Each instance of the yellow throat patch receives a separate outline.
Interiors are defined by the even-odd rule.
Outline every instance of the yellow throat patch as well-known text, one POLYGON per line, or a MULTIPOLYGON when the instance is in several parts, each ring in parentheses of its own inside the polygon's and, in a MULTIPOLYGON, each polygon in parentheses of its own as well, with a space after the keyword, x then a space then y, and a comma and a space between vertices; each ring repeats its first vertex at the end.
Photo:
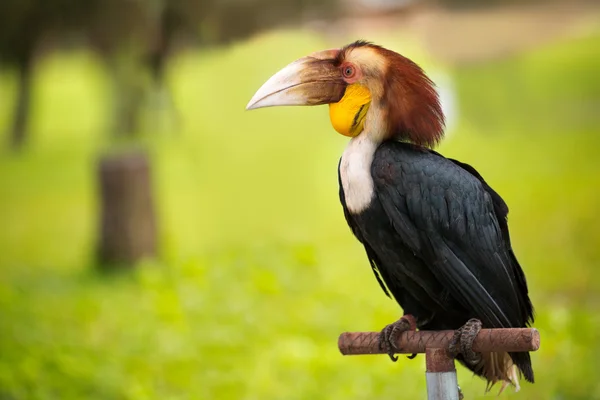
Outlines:
POLYGON ((332 125, 337 132, 345 136, 354 137, 362 132, 364 125, 364 119, 368 110, 371 100, 371 96, 369 90, 364 86, 357 84, 352 84, 347 87, 343 97, 340 101, 329 105, 329 112, 332 125))

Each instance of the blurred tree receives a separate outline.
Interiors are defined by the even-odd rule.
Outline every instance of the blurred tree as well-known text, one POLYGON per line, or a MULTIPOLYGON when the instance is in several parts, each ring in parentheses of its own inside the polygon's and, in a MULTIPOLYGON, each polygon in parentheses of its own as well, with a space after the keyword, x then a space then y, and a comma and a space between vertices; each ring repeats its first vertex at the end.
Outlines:
MULTIPOLYGON (((301 21, 306 12, 325 9, 333 1, 299 0, 282 2, 278 0, 205 0, 201 2, 192 0, 142 0, 125 4, 119 0, 104 0, 103 7, 92 17, 88 32, 91 41, 105 60, 114 82, 115 125, 114 130, 118 136, 133 136, 139 131, 138 122, 143 102, 150 95, 170 97, 165 82, 167 63, 178 37, 193 38, 202 46, 222 45, 248 36, 260 30, 283 24, 301 21), (144 71, 149 72, 151 84, 148 88, 144 71)), ((136 261, 140 256, 155 255, 155 227, 152 201, 137 203, 142 199, 151 199, 151 190, 148 159, 140 152, 133 154, 124 154, 118 157, 108 156, 102 158, 99 170, 102 196, 102 221, 99 247, 101 260, 107 264, 136 261), (124 203, 144 205, 139 207, 122 206, 124 203), (128 212, 135 208, 135 216, 128 212), (131 165, 147 167, 132 168, 131 165)), ((173 103, 169 101, 159 103, 159 107, 173 103)))
POLYGON ((153 6, 156 1, 150 0, 127 1, 117 0, 103 0, 102 5, 90 14, 85 33, 91 46, 101 56, 113 84, 113 90, 111 99, 114 109, 111 133, 119 137, 133 137, 139 133, 138 124, 138 119, 145 89, 143 59, 150 44, 154 39, 155 22, 153 6))
POLYGON ((106 155, 101 158, 99 165, 102 224, 101 228, 98 255, 102 266, 130 266, 143 257, 153 257, 156 252, 156 225, 152 192, 150 162, 145 152, 129 152, 131 153, 106 155))
MULTIPOLYGON (((139 125, 140 117, 144 104, 172 107, 173 101, 147 102, 150 96, 170 98, 165 79, 168 61, 177 41, 196 44, 202 47, 222 45, 245 38, 257 32, 280 26, 295 24, 316 18, 324 19, 332 16, 339 0, 87 0, 1 0, 0 5, 0 60, 17 70, 19 84, 11 132, 11 146, 18 150, 26 140, 32 70, 36 48, 42 39, 51 36, 59 38, 69 32, 78 32, 103 60, 113 84, 113 95, 111 99, 114 109, 110 130, 115 138, 135 141, 142 130, 139 125)), ((133 153, 105 154, 100 156, 98 174, 101 203, 101 218, 98 248, 99 258, 104 265, 132 264, 142 256, 154 256, 156 252, 156 228, 151 186, 150 163, 146 152, 139 150, 133 153)))
POLYGON ((9 134, 9 143, 13 149, 18 150, 25 143, 30 109, 31 80, 36 49, 43 36, 55 31, 64 31, 82 27, 83 18, 95 4, 95 0, 84 2, 73 0, 1 0, 0 5, 0 63, 16 71, 17 77, 17 97, 15 103, 12 123, 9 134))
MULTIPOLYGON (((159 40, 162 8, 164 3, 160 0, 141 0, 135 1, 103 0, 102 6, 89 16, 86 32, 90 44, 103 60, 112 82, 112 93, 111 102, 114 108, 110 131, 116 139, 135 140, 140 132, 139 119, 144 100, 151 89, 147 84, 148 78, 145 72, 148 56, 160 49, 159 40)), ((100 231, 98 235, 98 256, 101 266, 130 266, 143 257, 154 257, 156 253, 157 232, 156 228, 150 162, 147 152, 140 148, 136 152, 105 153, 100 156, 98 171, 100 198, 100 231)))
POLYGON ((30 103, 31 79, 34 49, 41 35, 41 11, 36 8, 33 0, 5 0, 0 3, 0 62, 15 69, 17 74, 17 98, 15 102, 13 122, 10 131, 10 146, 16 149, 24 143, 30 103))

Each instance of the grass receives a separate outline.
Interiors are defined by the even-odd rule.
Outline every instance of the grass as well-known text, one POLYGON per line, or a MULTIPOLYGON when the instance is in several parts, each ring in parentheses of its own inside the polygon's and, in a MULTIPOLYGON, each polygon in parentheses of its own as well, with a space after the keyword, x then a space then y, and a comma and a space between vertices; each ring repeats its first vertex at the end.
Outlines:
MULTIPOLYGON (((0 399, 318 399, 425 398, 424 357, 392 364, 383 357, 342 358, 336 351, 336 337, 343 330, 376 330, 398 317, 401 310, 380 291, 361 249, 346 227, 337 198, 336 165, 346 140, 331 132, 325 108, 283 108, 243 112, 246 102, 265 79, 288 61, 332 44, 303 32, 278 32, 218 52, 182 54, 171 67, 170 77, 180 117, 177 128, 157 130, 150 120, 147 145, 152 155, 161 234, 161 261, 147 260, 128 273, 110 276, 95 273, 93 255, 96 225, 96 158, 108 147, 106 131, 108 80, 92 55, 85 53, 55 54, 37 66, 32 137, 23 154, 0 154, 0 317, 0 399)), ((439 151, 473 164, 503 196, 511 207, 510 222, 514 245, 528 276, 542 336, 542 349, 532 356, 538 382, 509 397, 555 399, 600 399, 600 384, 595 377, 600 348, 595 339, 600 326, 599 215, 600 164, 597 160, 600 120, 596 111, 599 100, 600 35, 552 45, 513 59, 450 71, 460 100, 461 121, 439 151)), ((7 71, 0 76, 0 126, 7 126, 14 79, 7 71)), ((482 397, 485 384, 460 368, 459 380, 468 398, 482 397)))

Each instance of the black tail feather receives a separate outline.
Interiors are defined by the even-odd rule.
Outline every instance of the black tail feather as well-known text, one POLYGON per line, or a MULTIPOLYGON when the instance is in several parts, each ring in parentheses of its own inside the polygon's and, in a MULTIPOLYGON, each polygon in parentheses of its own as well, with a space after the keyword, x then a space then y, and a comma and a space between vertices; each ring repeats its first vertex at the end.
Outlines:
POLYGON ((530 353, 526 352, 517 352, 513 353, 509 353, 510 356, 514 363, 518 368, 528 382, 534 383, 534 372, 532 366, 531 360, 530 353))

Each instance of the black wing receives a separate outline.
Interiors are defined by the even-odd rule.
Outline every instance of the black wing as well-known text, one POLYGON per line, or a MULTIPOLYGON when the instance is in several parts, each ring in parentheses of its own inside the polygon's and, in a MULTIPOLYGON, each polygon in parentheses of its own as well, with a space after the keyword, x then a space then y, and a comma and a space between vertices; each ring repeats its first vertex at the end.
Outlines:
MULTIPOLYGON (((513 251, 510 238, 507 219, 509 210, 507 205, 498 193, 492 188, 488 184, 475 168, 468 164, 452 159, 447 159, 454 163, 467 171, 479 179, 487 193, 491 196, 494 207, 495 214, 502 232, 511 260, 511 266, 515 274, 520 293, 526 293, 522 310, 523 314, 523 319, 530 323, 534 323, 534 313, 533 306, 528 296, 528 288, 525 275, 513 251)), ((432 153, 442 156, 437 153, 432 151, 432 153)))
POLYGON ((403 143, 389 142, 380 146, 374 158, 372 170, 376 194, 397 233, 411 250, 423 260, 449 292, 464 307, 470 310, 488 327, 508 327, 523 326, 533 318, 523 273, 510 248, 506 223, 506 206, 500 197, 485 184, 473 168, 453 162, 433 152, 403 143))

